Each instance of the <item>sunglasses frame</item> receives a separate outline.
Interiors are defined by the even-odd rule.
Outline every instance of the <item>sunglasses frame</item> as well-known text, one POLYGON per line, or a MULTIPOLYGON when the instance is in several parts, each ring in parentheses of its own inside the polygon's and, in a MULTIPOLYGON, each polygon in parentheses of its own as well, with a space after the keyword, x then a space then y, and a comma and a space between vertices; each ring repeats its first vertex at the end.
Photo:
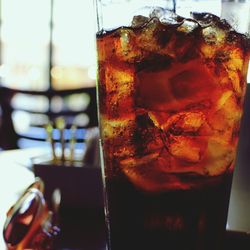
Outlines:
POLYGON ((7 217, 4 226, 3 233, 3 237, 6 244, 8 250, 52 250, 52 242, 54 238, 59 232, 60 230, 57 225, 57 214, 60 202, 60 191, 57 189, 55 190, 52 198, 53 208, 54 211, 50 211, 45 200, 44 195, 44 184, 42 180, 38 177, 36 177, 34 182, 26 188, 24 192, 20 196, 14 205, 9 209, 7 213, 7 217), (29 196, 29 194, 33 194, 38 200, 38 207, 35 214, 30 223, 29 228, 22 239, 20 239, 17 243, 13 244, 9 242, 6 236, 6 231, 10 225, 13 221, 17 211, 18 211, 23 203, 29 196))

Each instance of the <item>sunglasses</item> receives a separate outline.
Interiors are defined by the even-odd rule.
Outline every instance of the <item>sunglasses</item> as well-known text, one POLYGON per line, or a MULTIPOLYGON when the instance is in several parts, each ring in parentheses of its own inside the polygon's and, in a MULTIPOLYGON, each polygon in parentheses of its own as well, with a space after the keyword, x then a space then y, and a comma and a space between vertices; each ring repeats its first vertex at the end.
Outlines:
POLYGON ((52 209, 49 209, 44 197, 44 183, 40 178, 36 178, 34 182, 26 189, 14 205, 11 207, 7 213, 7 217, 4 225, 3 234, 4 239, 8 250, 53 250, 53 241, 60 231, 58 225, 58 218, 57 216, 61 198, 59 189, 57 189, 53 192, 51 205, 52 209))

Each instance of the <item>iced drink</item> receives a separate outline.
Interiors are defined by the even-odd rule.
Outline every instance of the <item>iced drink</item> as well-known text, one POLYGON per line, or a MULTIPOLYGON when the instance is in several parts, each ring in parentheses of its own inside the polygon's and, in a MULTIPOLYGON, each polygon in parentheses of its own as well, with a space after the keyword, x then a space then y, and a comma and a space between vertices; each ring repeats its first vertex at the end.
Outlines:
POLYGON ((102 30, 97 35, 99 113, 104 166, 103 173, 106 201, 106 215, 109 232, 109 247, 113 250, 216 250, 222 249, 232 177, 239 133, 239 129, 246 86, 246 80, 250 51, 250 42, 246 36, 238 33, 225 21, 209 13, 193 13, 190 18, 184 18, 162 9, 156 9, 148 16, 135 16, 129 27, 120 27, 110 31, 102 30))

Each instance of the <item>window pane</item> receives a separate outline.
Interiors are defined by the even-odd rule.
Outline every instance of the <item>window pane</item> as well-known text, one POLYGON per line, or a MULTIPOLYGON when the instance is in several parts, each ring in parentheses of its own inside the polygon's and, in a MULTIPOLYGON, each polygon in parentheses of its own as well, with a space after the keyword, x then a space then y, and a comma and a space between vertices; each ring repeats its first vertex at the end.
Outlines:
POLYGON ((11 87, 15 87, 19 89, 42 89, 40 90, 47 89, 48 85, 48 52, 49 30, 49 19, 50 7, 49 0, 2 0, 2 48, 2 63, 0 71, 4 84, 11 87))
POLYGON ((92 0, 55 0, 54 9, 54 30, 53 34, 54 54, 53 62, 55 66, 52 70, 52 81, 54 88, 59 89, 71 88, 95 85, 93 70, 95 70, 95 36, 94 27, 95 29, 94 20, 94 8, 92 0))

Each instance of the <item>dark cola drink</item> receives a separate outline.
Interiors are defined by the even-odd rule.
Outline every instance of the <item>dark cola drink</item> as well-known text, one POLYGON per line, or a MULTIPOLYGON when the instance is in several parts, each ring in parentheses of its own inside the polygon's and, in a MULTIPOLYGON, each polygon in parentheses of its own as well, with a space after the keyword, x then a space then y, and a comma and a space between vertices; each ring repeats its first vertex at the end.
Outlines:
POLYGON ((113 250, 216 250, 222 249, 232 177, 239 133, 239 128, 246 85, 246 77, 250 53, 249 38, 233 30, 226 21, 207 13, 193 13, 189 20, 171 13, 154 10, 149 17, 135 16, 130 27, 122 27, 109 31, 102 31, 97 34, 98 66, 98 88, 101 137, 104 165, 103 173, 106 199, 106 215, 109 232, 109 247, 113 250))

